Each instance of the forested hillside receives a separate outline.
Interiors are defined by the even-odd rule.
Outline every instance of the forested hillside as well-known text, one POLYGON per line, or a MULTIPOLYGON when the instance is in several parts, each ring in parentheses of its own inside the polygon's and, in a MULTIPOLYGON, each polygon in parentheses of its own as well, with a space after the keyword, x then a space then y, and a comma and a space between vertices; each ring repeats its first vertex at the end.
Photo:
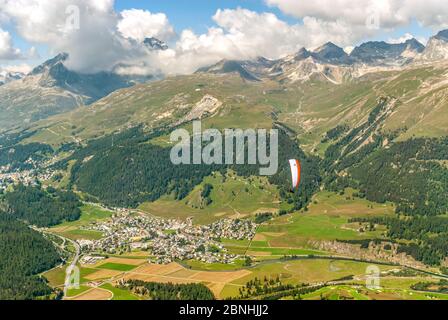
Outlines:
POLYGON ((344 154, 351 143, 355 129, 344 135, 343 130, 337 129, 327 135, 338 140, 340 132, 342 138, 327 150, 326 157, 323 161, 323 166, 327 171, 325 180, 327 189, 340 192, 349 187, 357 189, 356 195, 378 203, 393 202, 396 208, 397 218, 355 219, 351 222, 366 222, 383 225, 388 228, 387 236, 392 240, 401 242, 397 252, 403 252, 428 265, 440 265, 448 256, 448 233, 446 217, 437 217, 448 212, 447 192, 448 188, 448 138, 438 138, 428 139, 420 138, 399 142, 391 142, 393 135, 386 135, 378 132, 373 135, 369 143, 348 153, 344 154))
POLYGON ((47 157, 47 156, 52 154, 53 150, 51 147, 45 144, 37 143, 33 143, 31 144, 23 145, 19 144, 7 147, 8 146, 2 147, 0 145, 0 166, 9 166, 9 170, 17 170, 15 169, 25 170, 34 168, 34 164, 41 161, 47 157))
POLYGON ((49 297, 53 292, 44 279, 36 275, 55 266, 61 261, 59 255, 51 242, 42 237, 43 236, 5 213, 0 211, 0 300, 13 300, 34 299, 40 297, 49 297))
MULTIPOLYGON (((77 163, 72 167, 72 182, 78 189, 86 192, 104 202, 111 205, 134 207, 145 201, 154 201, 167 194, 173 194, 177 200, 183 199, 199 184, 214 171, 224 172, 228 169, 232 169, 245 178, 252 175, 259 175, 259 165, 197 165, 181 166, 172 164, 170 158, 171 149, 147 143, 153 136, 146 136, 135 128, 130 131, 114 138, 114 146, 111 145, 111 136, 93 142, 87 147, 76 152, 69 160, 77 159, 77 163)), ((276 175, 269 177, 270 182, 280 187, 280 192, 283 199, 292 205, 295 210, 305 207, 320 184, 319 162, 316 158, 308 157, 298 146, 297 142, 293 140, 284 132, 280 130, 279 141, 279 169, 276 175), (298 193, 290 193, 290 171, 288 159, 300 159, 303 166, 302 187, 298 193)))
POLYGON ((121 286, 139 295, 144 296, 153 300, 216 300, 210 289, 203 284, 200 283, 196 284, 184 284, 162 283, 157 283, 134 280, 129 280, 121 286))
POLYGON ((81 213, 80 206, 82 205, 78 198, 73 192, 69 191, 68 192, 56 190, 50 187, 46 191, 40 187, 25 186, 20 183, 12 192, 8 192, 4 195, 4 199, 7 211, 12 217, 40 227, 47 227, 56 225, 65 221, 74 221, 79 219, 81 213))
POLYGON ((447 191, 448 187, 448 167, 442 162, 448 160, 448 139, 413 139, 403 142, 396 143, 389 148, 378 151, 369 156, 358 165, 349 170, 355 180, 359 181, 359 187, 369 200, 381 203, 391 201, 397 204, 397 213, 403 213, 409 215, 436 215, 448 213, 447 191))

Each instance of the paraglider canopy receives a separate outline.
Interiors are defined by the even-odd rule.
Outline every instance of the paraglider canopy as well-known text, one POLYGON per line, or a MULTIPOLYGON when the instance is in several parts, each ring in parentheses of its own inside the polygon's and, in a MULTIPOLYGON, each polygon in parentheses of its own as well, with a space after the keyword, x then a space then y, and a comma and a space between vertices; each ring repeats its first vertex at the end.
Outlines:
POLYGON ((294 191, 298 189, 300 184, 301 178, 301 165, 299 161, 300 160, 292 159, 290 160, 289 161, 291 170, 292 182, 292 189, 290 190, 294 191))

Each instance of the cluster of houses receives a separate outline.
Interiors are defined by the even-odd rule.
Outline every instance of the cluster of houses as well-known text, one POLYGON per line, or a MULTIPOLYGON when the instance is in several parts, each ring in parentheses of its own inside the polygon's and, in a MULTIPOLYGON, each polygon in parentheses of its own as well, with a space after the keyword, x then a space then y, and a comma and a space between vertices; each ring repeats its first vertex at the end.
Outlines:
POLYGON ((39 161, 34 159, 31 157, 22 163, 29 169, 15 169, 9 165, 0 166, 0 192, 5 190, 11 185, 15 185, 20 183, 29 186, 37 185, 39 181, 48 181, 53 178, 54 178, 57 172, 50 168, 52 164, 56 163, 58 160, 57 156, 45 161, 39 161))
POLYGON ((41 181, 50 179, 53 174, 45 172, 38 174, 36 170, 32 169, 33 170, 28 170, 13 172, 8 172, 7 168, 0 168, 0 191, 7 190, 8 186, 17 184, 21 183, 25 185, 36 185, 39 180, 41 181))
POLYGON ((173 219, 163 219, 125 210, 114 214, 110 220, 97 222, 91 224, 84 229, 102 232, 104 236, 98 240, 86 240, 78 241, 83 253, 92 254, 96 253, 105 254, 122 254, 136 249, 150 251, 151 261, 157 263, 165 264, 177 260, 188 260, 193 259, 207 263, 231 263, 240 257, 236 255, 228 253, 222 244, 221 239, 235 239, 240 240, 253 238, 256 231, 256 224, 248 220, 238 220, 224 219, 210 225, 202 226, 194 225, 191 219, 184 221, 173 219))

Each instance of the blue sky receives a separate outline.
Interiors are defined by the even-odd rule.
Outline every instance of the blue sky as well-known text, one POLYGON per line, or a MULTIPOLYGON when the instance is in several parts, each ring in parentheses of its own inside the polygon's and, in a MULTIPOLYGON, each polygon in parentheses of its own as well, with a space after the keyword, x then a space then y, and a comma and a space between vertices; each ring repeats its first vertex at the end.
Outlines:
MULTIPOLYGON (((213 19, 218 9, 233 9, 234 18, 231 13, 222 20, 237 28, 237 32, 247 33, 247 37, 234 46, 244 45, 252 40, 253 32, 250 22, 240 27, 238 19, 241 18, 238 8, 246 9, 261 15, 265 12, 272 13, 280 20, 287 24, 283 34, 265 28, 262 17, 255 18, 253 23, 260 23, 260 33, 267 33, 265 43, 254 42, 251 49, 244 48, 246 56, 269 54, 269 47, 283 46, 285 52, 277 52, 273 55, 288 54, 297 49, 294 44, 298 46, 314 47, 327 41, 332 41, 345 48, 358 45, 363 42, 373 40, 398 40, 409 34, 424 42, 444 25, 448 26, 448 2, 443 0, 429 0, 425 3, 406 8, 401 8, 402 0, 340 0, 337 5, 329 0, 316 0, 310 3, 303 0, 115 0, 114 9, 117 14, 128 9, 139 9, 152 14, 159 13, 165 14, 177 35, 181 35, 183 30, 190 29, 197 35, 218 41, 217 46, 228 40, 234 41, 235 36, 232 31, 213 19), (378 10, 387 22, 388 28, 381 28, 372 33, 363 29, 364 20, 357 20, 356 14, 366 14, 367 8, 380 2, 387 5, 379 5, 378 10), (209 35, 209 27, 220 27, 226 35, 231 34, 218 40, 209 35), (309 17, 316 20, 314 24, 306 21, 309 17), (403 22, 394 20, 404 18, 403 22), (295 37, 289 34, 296 32, 295 37), (256 47, 263 49, 257 52, 256 47), (266 5, 269 1, 272 5, 266 5)), ((26 63, 33 66, 62 50, 70 51, 70 47, 62 46, 56 41, 40 41, 37 36, 35 41, 25 41, 19 32, 18 24, 26 27, 28 19, 19 12, 11 12, 8 20, 0 20, 0 29, 8 32, 12 38, 11 47, 19 49, 25 54, 33 47, 37 49, 39 57, 17 60, 0 60, 0 66, 26 63)), ((90 0, 60 0, 69 3, 74 2, 87 7, 90 0)), ((225 52, 217 55, 215 59, 233 57, 232 53, 225 52)), ((41 5, 54 6, 47 11, 52 11, 59 1, 57 0, 41 5)), ((56 17, 45 17, 43 24, 51 23, 56 17)), ((38 0, 22 0, 33 5, 40 5, 38 0)), ((37 33, 41 26, 36 25, 32 27, 37 33)), ((272 24, 274 28, 283 26, 277 24, 272 24)), ((172 39, 173 45, 177 43, 178 39, 172 39)), ((72 43, 78 47, 86 44, 72 43)), ((97 0, 105 3, 109 0, 97 0)), ((57 9, 63 11, 65 6, 57 9)), ((42 8, 45 13, 47 8, 42 8)), ((96 32, 93 28, 90 32, 96 32)))
MULTIPOLYGON (((212 17, 218 9, 235 9, 239 7, 245 8, 257 12, 271 12, 275 14, 282 20, 292 24, 301 23, 301 19, 296 18, 284 13, 276 7, 266 5, 265 1, 261 0, 165 0, 161 1, 145 0, 117 0, 115 4, 116 11, 120 11, 131 8, 139 8, 155 12, 162 12, 166 14, 177 30, 181 30, 190 28, 199 33, 205 33, 209 27, 214 25, 212 17)), ((434 34, 434 30, 421 27, 415 20, 409 25, 391 30, 366 39, 365 40, 387 40, 390 38, 399 38, 408 33, 421 38, 427 39, 434 34)))
MULTIPOLYGON (((278 8, 267 6, 263 0, 115 0, 115 8, 117 12, 124 10, 133 8, 147 10, 154 13, 162 12, 166 14, 177 32, 186 29, 191 29, 200 34, 206 33, 209 27, 216 26, 212 18, 218 9, 230 9, 243 8, 258 12, 271 12, 277 15, 281 19, 291 24, 300 23, 300 19, 294 18, 281 12, 278 8)), ((9 32, 13 38, 15 46, 25 52, 29 50, 32 46, 36 47, 40 55, 39 59, 33 59, 28 62, 31 64, 37 64, 49 58, 54 53, 49 53, 48 46, 35 43, 31 44, 21 38, 17 33, 13 25, 8 24, 2 27, 9 32)), ((12 61, 3 64, 12 64, 19 63, 19 61, 12 61)))
POLYGON ((288 16, 282 13, 279 9, 267 6, 263 0, 165 0, 161 1, 147 0, 117 0, 115 6, 118 12, 125 9, 134 8, 146 9, 152 12, 162 12, 166 14, 177 30, 181 30, 191 28, 199 33, 206 32, 208 27, 214 25, 212 17, 218 9, 235 9, 240 7, 259 12, 273 12, 280 18, 291 23, 296 23, 300 20, 288 16))

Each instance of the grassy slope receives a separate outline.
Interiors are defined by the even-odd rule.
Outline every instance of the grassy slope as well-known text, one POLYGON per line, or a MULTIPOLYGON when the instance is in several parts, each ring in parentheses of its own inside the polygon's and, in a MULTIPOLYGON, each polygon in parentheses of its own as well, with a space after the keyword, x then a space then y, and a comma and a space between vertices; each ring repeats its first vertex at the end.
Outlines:
POLYGON ((100 239, 103 235, 99 232, 87 230, 82 230, 82 227, 88 225, 93 222, 107 219, 112 216, 113 212, 102 209, 96 206, 90 205, 85 205, 81 208, 82 212, 80 219, 76 221, 72 222, 67 222, 59 225, 50 229, 50 231, 56 233, 73 240, 83 239, 90 240, 100 239))
POLYGON ((56 146, 64 142, 70 142, 92 138, 106 134, 137 124, 142 123, 149 127, 163 126, 175 122, 184 115, 206 94, 210 94, 225 103, 218 115, 204 121, 204 127, 227 128, 239 127, 246 128, 271 127, 273 121, 280 121, 296 131, 307 151, 319 150, 321 154, 325 148, 320 142, 325 132, 339 124, 346 123, 354 127, 366 118, 380 96, 396 97, 398 101, 396 110, 383 124, 383 130, 410 129, 401 138, 408 138, 415 134, 419 136, 439 136, 448 134, 446 106, 448 95, 448 85, 444 76, 448 69, 447 65, 440 65, 435 68, 430 66, 415 67, 399 72, 385 72, 366 75, 358 79, 338 85, 315 80, 303 83, 285 84, 269 81, 253 83, 244 81, 236 75, 216 75, 198 74, 171 78, 163 81, 140 85, 131 88, 118 91, 89 107, 83 107, 74 111, 51 118, 35 125, 32 129, 38 129, 38 133, 26 141, 45 142, 56 146))
POLYGON ((276 187, 269 184, 266 178, 260 178, 256 177, 245 179, 237 176, 230 171, 225 177, 218 173, 213 176, 205 178, 202 184, 196 187, 187 198, 177 202, 170 197, 165 197, 155 202, 142 204, 138 209, 159 216, 167 218, 176 218, 185 219, 190 217, 194 217, 194 222, 200 224, 207 224, 226 217, 244 217, 259 212, 277 212, 280 207, 278 191, 276 187), (200 204, 200 195, 206 183, 213 185, 213 189, 211 193, 212 204, 201 209, 200 204))
POLYGON ((262 127, 270 127, 271 123, 269 115, 270 106, 258 105, 258 98, 262 93, 264 85, 249 84, 236 76, 217 76, 202 74, 203 75, 182 76, 158 82, 140 85, 127 89, 118 91, 89 107, 84 107, 39 123, 34 127, 39 129, 39 133, 27 141, 44 141, 55 146, 65 142, 71 142, 81 139, 92 138, 113 132, 136 124, 143 123, 149 127, 162 126, 166 124, 175 122, 184 115, 208 93, 225 103, 221 116, 214 120, 210 120, 210 125, 224 128, 239 126, 244 127, 256 125, 262 127), (169 116, 158 118, 163 115, 169 110, 169 116))
MULTIPOLYGON (((399 138, 405 139, 413 135, 438 136, 447 134, 446 99, 447 87, 442 80, 446 69, 434 70, 426 67, 416 70, 411 70, 399 74, 391 72, 375 78, 336 86, 323 83, 296 84, 287 88, 275 83, 247 84, 235 77, 204 75, 178 78, 156 83, 118 92, 92 107, 90 111, 76 111, 69 116, 64 115, 59 118, 64 124, 53 124, 31 139, 56 144, 72 140, 72 132, 77 137, 83 139, 110 132, 129 124, 143 122, 151 126, 156 116, 176 104, 172 99, 179 93, 185 94, 186 103, 195 104, 206 93, 210 93, 226 103, 221 115, 205 120, 205 127, 259 127, 272 125, 271 111, 277 112, 278 120, 297 130, 303 144, 311 151, 316 147, 322 155, 326 146, 319 144, 323 133, 341 123, 357 124, 365 118, 376 103, 376 97, 383 95, 396 96, 399 100, 396 111, 384 122, 383 130, 394 130, 406 126, 410 130, 399 138), (78 118, 82 112, 85 116, 78 118)), ((286 254, 278 248, 287 248, 287 253, 305 249, 309 240, 364 239, 379 236, 382 230, 371 233, 359 233, 355 227, 347 224, 349 217, 393 214, 392 205, 383 206, 359 199, 347 200, 343 196, 322 192, 315 197, 316 202, 310 206, 309 212, 298 213, 291 217, 280 217, 263 226, 257 235, 258 242, 251 245, 250 251, 286 254)), ((213 204, 203 210, 193 208, 200 191, 201 185, 185 200, 180 202, 167 198, 151 204, 143 204, 142 209, 161 216, 186 218, 195 215, 197 223, 208 223, 222 217, 251 213, 260 208, 269 208, 266 202, 278 209, 275 199, 275 190, 266 199, 256 188, 246 195, 243 191, 247 182, 237 179, 222 183, 211 177, 205 180, 218 187, 212 193, 213 204)), ((366 267, 360 263, 353 262, 340 273, 329 271, 328 261, 301 261, 296 271, 281 263, 267 264, 254 271, 253 276, 284 274, 287 281, 316 281, 329 280, 354 273, 362 274, 366 267)), ((392 290, 409 290, 408 284, 398 288, 396 282, 384 282, 392 290)), ((223 296, 234 293, 238 286, 225 286, 223 296)), ((330 296, 337 297, 341 291, 351 291, 346 288, 337 288, 336 292, 330 292, 330 296)), ((362 297, 372 298, 369 294, 348 292, 353 295, 358 294, 362 297)), ((231 248, 242 248, 234 243, 231 248)), ((406 298, 418 298, 407 294, 406 298)), ((166 143, 165 137, 158 142, 166 143)))
POLYGON ((360 233, 356 230, 356 226, 349 226, 348 221, 352 217, 371 216, 379 216, 393 214, 394 210, 393 206, 389 204, 383 205, 373 203, 362 199, 346 200, 346 198, 352 192, 348 190, 348 194, 343 196, 328 192, 320 192, 314 198, 314 203, 310 205, 309 211, 298 213, 292 216, 288 216, 280 217, 259 228, 259 233, 258 237, 266 239, 272 247, 299 247, 306 248, 309 240, 334 240, 369 239, 377 237, 381 235, 381 230, 370 232, 360 233))

